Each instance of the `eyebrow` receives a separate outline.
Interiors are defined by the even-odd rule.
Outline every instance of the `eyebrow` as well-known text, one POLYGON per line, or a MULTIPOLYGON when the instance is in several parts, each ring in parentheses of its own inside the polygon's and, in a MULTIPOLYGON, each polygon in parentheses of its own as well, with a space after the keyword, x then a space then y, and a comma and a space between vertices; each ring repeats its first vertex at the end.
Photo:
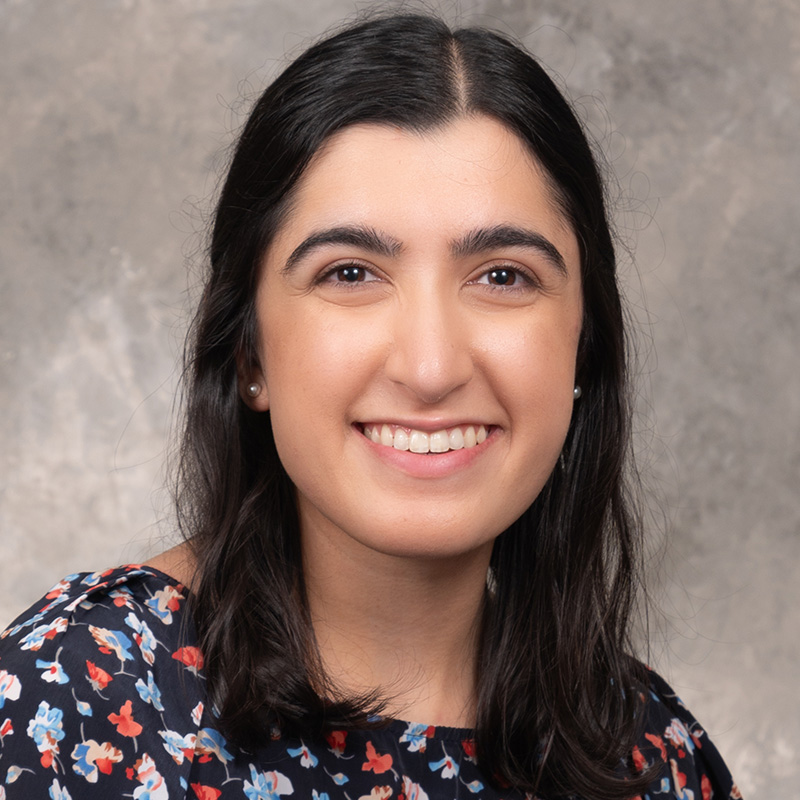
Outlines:
MULTIPOLYGON (((498 225, 472 230, 451 244, 451 251, 455 259, 467 257, 506 247, 513 247, 534 250, 541 254, 560 274, 567 276, 568 272, 564 259, 558 249, 543 235, 528 229, 510 225, 498 225)), ((395 257, 403 248, 402 242, 371 227, 355 225, 334 227, 312 233, 295 248, 288 258, 282 272, 289 275, 297 264, 315 250, 331 245, 349 245, 387 257, 395 257)))
POLYGON ((515 247, 535 250, 545 257, 557 271, 566 277, 568 272, 564 258, 556 247, 543 235, 531 230, 519 227, 507 225, 499 225, 491 227, 478 229, 469 232, 460 239, 453 243, 452 250, 454 257, 459 258, 470 256, 505 247, 515 247))
POLYGON ((397 240, 368 226, 341 226, 315 232, 310 235, 296 247, 288 258, 282 272, 286 274, 291 272, 298 263, 310 253, 325 246, 342 244, 354 246, 366 251, 389 257, 396 256, 402 248, 402 244, 397 240))

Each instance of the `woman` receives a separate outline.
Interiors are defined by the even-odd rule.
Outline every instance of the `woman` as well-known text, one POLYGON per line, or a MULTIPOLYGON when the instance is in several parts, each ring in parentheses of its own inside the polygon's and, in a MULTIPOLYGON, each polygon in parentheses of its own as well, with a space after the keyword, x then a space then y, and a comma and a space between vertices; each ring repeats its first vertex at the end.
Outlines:
POLYGON ((477 28, 452 32, 437 18, 400 15, 363 22, 313 46, 285 70, 260 98, 239 140, 217 208, 210 250, 210 272, 187 350, 187 399, 177 498, 184 544, 143 565, 66 578, 4 634, 0 659, 0 706, 11 715, 1 728, 0 773, 7 798, 335 797, 574 796, 591 798, 740 796, 712 743, 662 680, 628 656, 628 618, 635 591, 639 530, 625 487, 629 419, 623 325, 613 251, 598 172, 580 125, 548 77, 528 55, 498 35, 477 28))

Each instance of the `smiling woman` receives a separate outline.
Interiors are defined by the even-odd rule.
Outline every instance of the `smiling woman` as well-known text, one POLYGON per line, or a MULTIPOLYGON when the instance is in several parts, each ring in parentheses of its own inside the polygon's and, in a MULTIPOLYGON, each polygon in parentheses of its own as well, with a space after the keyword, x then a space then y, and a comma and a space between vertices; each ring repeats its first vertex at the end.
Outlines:
POLYGON ((16 713, 0 731, 0 766, 19 797, 178 797, 451 798, 460 792, 485 797, 739 797, 713 744, 663 681, 631 657, 627 624, 637 584, 640 526, 630 510, 626 485, 629 421, 623 319, 601 183, 586 138, 568 105, 536 61, 502 36, 482 29, 451 30, 432 16, 391 16, 352 26, 308 49, 266 89, 242 132, 217 206, 207 282, 187 348, 186 418, 176 498, 185 543, 144 565, 66 578, 3 636, 0 707, 8 700, 16 713))
POLYGON ((327 542, 321 563, 338 572, 340 559, 355 564, 378 552, 399 556, 472 556, 478 572, 485 574, 493 541, 531 505, 554 468, 569 427, 582 314, 579 246, 572 230, 551 202, 549 188, 520 140, 492 118, 474 115, 422 134, 384 125, 354 125, 335 135, 307 170, 295 191, 291 213, 266 252, 256 296, 257 360, 239 371, 243 387, 255 382, 264 388, 257 396, 241 395, 254 411, 270 411, 272 432, 281 462, 296 488, 304 540, 306 576, 317 572, 318 539, 327 542))

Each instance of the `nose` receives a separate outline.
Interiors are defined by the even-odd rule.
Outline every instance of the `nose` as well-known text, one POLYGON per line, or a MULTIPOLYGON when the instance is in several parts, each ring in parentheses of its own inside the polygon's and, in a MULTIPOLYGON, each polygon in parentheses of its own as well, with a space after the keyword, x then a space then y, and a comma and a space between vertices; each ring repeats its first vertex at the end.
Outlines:
POLYGON ((393 338, 385 365, 385 374, 391 381, 404 387, 424 404, 436 404, 472 379, 474 368, 468 333, 469 327, 457 301, 429 294, 422 296, 416 294, 397 307, 393 328, 393 338))

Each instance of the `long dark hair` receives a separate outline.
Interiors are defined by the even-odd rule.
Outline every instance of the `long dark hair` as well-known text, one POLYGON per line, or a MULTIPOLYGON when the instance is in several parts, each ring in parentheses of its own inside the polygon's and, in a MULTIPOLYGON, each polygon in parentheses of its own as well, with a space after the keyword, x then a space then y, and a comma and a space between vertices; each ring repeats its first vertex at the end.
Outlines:
POLYGON ((482 29, 450 30, 440 19, 422 15, 397 15, 363 21, 315 44, 287 67, 259 98, 240 136, 217 206, 210 249, 210 270, 187 348, 186 419, 178 480, 178 520, 199 562, 191 602, 206 662, 209 688, 223 732, 236 743, 254 745, 273 725, 306 735, 366 725, 377 698, 344 698, 325 682, 306 606, 293 487, 277 455, 267 416, 251 412, 239 396, 237 363, 257 363, 254 298, 260 263, 290 205, 293 188, 314 154, 333 132, 357 123, 385 123, 416 131, 428 131, 464 115, 486 115, 503 123, 525 143, 550 180, 553 194, 580 241, 584 315, 576 373, 584 395, 575 408, 560 463, 531 507, 496 540, 491 561, 492 589, 486 593, 478 655, 477 757, 488 777, 528 790, 572 791, 599 798, 630 797, 643 787, 643 778, 619 765, 628 763, 636 732, 636 699, 645 675, 629 655, 628 624, 634 594, 639 530, 626 496, 625 467, 630 438, 624 330, 613 248, 598 169, 580 123, 549 77, 533 58, 502 35, 482 29))

